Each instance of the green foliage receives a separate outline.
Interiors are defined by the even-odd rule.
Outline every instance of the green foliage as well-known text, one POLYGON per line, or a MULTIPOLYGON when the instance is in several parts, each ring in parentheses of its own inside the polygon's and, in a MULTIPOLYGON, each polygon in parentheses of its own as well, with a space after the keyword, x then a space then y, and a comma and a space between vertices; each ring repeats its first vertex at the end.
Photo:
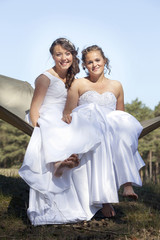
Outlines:
POLYGON ((155 157, 156 161, 160 162, 160 128, 159 128, 155 130, 153 134, 153 140, 151 141, 153 141, 152 145, 153 153, 155 157))
MULTIPOLYGON (((156 162, 156 161, 160 162, 160 128, 159 128, 148 134, 144 137, 139 140, 139 145, 138 149, 144 161, 147 163, 149 158, 149 152, 152 151, 152 162, 156 162)), ((150 119, 160 115, 160 103, 156 106, 154 111, 145 106, 142 102, 137 99, 135 99, 131 104, 127 103, 125 106, 125 110, 136 118, 137 120, 142 121, 150 119)))
POLYGON ((0 121, 0 167, 3 168, 17 167, 19 168, 22 163, 25 151, 29 141, 29 137, 25 134, 19 130, 7 123, 1 120, 0 121))
POLYGON ((125 103, 125 108, 126 112, 127 112, 134 116, 137 120, 142 121, 149 119, 154 117, 154 114, 152 110, 147 107, 140 101, 136 98, 137 99, 133 100, 131 104, 127 103, 126 105, 125 103))
POLYGON ((160 101, 159 103, 155 108, 154 113, 155 111, 155 117, 160 116, 160 101))

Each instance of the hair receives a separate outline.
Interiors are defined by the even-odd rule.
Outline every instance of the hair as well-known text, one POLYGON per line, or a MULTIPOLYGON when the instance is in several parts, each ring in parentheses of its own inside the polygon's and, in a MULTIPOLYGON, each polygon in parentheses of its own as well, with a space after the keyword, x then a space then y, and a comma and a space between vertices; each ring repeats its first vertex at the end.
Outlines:
POLYGON ((79 60, 77 56, 78 52, 78 49, 75 48, 74 44, 71 43, 68 39, 64 38, 59 38, 55 40, 52 44, 49 50, 51 54, 52 55, 53 55, 55 46, 58 45, 60 45, 65 49, 70 52, 71 52, 71 53, 73 57, 73 62, 69 69, 68 70, 66 77, 66 81, 65 86, 68 90, 69 89, 74 79, 76 74, 80 72, 79 65, 79 60))
POLYGON ((96 45, 91 45, 93 46, 90 46, 86 48, 82 51, 82 61, 83 63, 81 64, 85 64, 86 60, 86 55, 90 52, 95 51, 99 51, 106 63, 105 65, 108 71, 108 73, 109 75, 111 71, 109 63, 110 63, 110 60, 106 57, 105 56, 103 51, 101 47, 100 49, 100 47, 96 45))

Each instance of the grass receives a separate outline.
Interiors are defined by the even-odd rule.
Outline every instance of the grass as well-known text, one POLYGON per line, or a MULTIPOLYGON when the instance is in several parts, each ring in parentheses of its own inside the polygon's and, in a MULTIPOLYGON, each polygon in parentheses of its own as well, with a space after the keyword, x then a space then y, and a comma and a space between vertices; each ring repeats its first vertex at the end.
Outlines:
POLYGON ((160 186, 153 184, 147 184, 140 188, 135 189, 139 196, 139 200, 136 202, 122 199, 120 190, 119 194, 121 203, 113 205, 116 211, 116 217, 111 219, 104 218, 99 211, 92 220, 88 222, 83 222, 75 224, 61 225, 49 225, 33 227, 28 220, 26 212, 28 205, 29 188, 21 178, 17 177, 14 170, 10 169, 11 170, 0 171, 0 240, 16 239, 35 240, 85 240, 95 239, 140 240, 160 240, 160 186))

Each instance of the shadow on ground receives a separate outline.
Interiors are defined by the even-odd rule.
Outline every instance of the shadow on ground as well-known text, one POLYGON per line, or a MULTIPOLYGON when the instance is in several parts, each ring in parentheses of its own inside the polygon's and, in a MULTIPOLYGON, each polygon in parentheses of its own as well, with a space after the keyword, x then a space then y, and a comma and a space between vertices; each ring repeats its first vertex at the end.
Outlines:
POLYGON ((8 206, 8 214, 13 216, 18 217, 22 219, 24 223, 27 223, 27 215, 26 211, 28 207, 29 192, 29 188, 27 184, 20 178, 8 177, 1 175, 0 176, 0 193, 4 196, 12 197, 11 198, 11 200, 8 206))

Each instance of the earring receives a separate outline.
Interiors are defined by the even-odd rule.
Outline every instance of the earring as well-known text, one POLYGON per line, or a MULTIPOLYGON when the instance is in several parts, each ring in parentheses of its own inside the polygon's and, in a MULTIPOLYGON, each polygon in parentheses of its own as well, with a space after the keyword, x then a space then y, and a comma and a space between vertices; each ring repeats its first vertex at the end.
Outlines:
POLYGON ((85 66, 83 66, 83 70, 85 70, 85 66))

